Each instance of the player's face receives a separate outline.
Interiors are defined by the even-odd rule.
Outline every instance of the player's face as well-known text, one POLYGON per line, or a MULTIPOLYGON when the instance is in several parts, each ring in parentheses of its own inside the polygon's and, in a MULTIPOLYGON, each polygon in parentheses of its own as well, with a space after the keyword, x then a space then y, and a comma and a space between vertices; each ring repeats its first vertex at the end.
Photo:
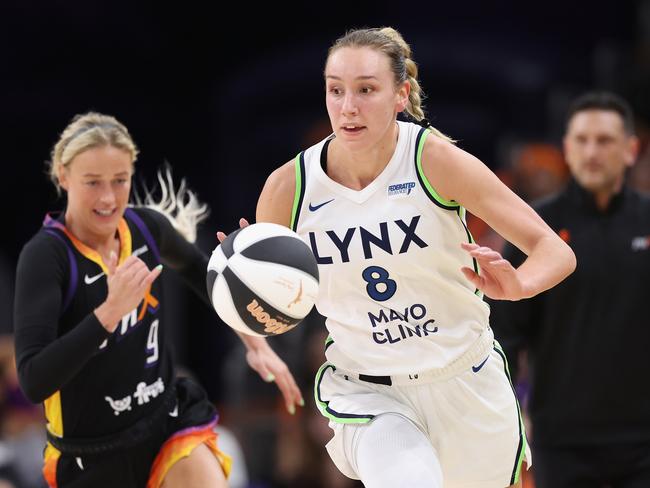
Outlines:
POLYGON ((623 180, 625 169, 633 165, 635 158, 635 138, 630 136, 625 132, 622 118, 616 111, 594 109, 578 112, 570 119, 564 141, 565 157, 573 175, 580 185, 592 193, 604 192, 611 193, 616 192, 623 180))
POLYGON ((326 104, 332 128, 340 142, 354 150, 365 149, 380 143, 384 137, 391 133, 397 113, 403 111, 408 100, 409 84, 405 83, 396 88, 394 75, 389 66, 389 58, 379 51, 366 47, 356 48, 346 47, 337 49, 329 58, 325 70, 326 104))
POLYGON ((66 213, 66 223, 72 227, 79 238, 107 238, 113 236, 128 203, 133 165, 130 154, 124 150, 108 145, 89 149, 75 156, 61 172, 59 179, 62 187, 67 191, 68 203, 66 213))

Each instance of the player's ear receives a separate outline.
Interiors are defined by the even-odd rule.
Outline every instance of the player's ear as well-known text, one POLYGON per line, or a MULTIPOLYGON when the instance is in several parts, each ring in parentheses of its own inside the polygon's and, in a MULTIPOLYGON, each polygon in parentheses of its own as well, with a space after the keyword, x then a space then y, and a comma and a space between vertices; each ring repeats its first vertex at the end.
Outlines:
POLYGON ((68 170, 62 165, 58 165, 56 172, 57 172, 57 176, 58 182, 60 187, 66 191, 68 191, 69 183, 68 170))
POLYGON ((411 86, 409 81, 407 80, 400 87, 397 92, 397 109, 398 113, 403 112, 406 108, 408 104, 410 91, 411 91, 411 86))

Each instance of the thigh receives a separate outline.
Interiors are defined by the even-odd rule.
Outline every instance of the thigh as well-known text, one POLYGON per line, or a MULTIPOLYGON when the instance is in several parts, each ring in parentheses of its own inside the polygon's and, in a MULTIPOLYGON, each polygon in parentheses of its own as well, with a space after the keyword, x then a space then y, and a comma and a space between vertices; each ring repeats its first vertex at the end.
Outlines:
POLYGON ((442 474, 437 454, 428 437, 412 422, 401 415, 388 413, 377 416, 373 421, 363 425, 348 425, 344 427, 343 438, 343 448, 347 459, 366 488, 392 488, 398 486, 407 486, 411 488, 442 488, 442 474))
POLYGON ((166 432, 164 441, 158 445, 157 454, 153 460, 146 484, 148 488, 158 488, 162 486, 182 486, 176 484, 176 480, 194 480, 193 474, 186 471, 195 471, 196 479, 214 479, 214 485, 218 487, 219 480, 228 476, 231 466, 231 458, 220 450, 217 445, 217 435, 214 429, 217 422, 216 408, 208 401, 202 388, 188 379, 179 379, 176 386, 179 401, 166 418, 166 432), (218 472, 215 476, 215 468, 218 472))
POLYGON ((419 424, 414 410, 400 399, 395 398, 396 390, 390 386, 374 384, 350 378, 340 373, 330 364, 326 363, 319 370, 316 376, 314 392, 315 402, 322 415, 329 420, 329 425, 334 433, 326 448, 331 459, 341 473, 352 479, 359 479, 358 475, 346 457, 343 441, 355 427, 364 426, 382 414, 399 414, 415 423, 423 431, 422 424, 419 424))
POLYGON ((204 444, 200 444, 194 448, 190 454, 177 461, 171 466, 163 480, 162 488, 180 488, 227 487, 225 475, 219 462, 211 450, 204 444))
POLYGON ((439 384, 432 384, 421 396, 419 410, 426 414, 428 430, 435 446, 438 450, 445 479, 445 486, 456 487, 504 488, 519 482, 522 463, 526 459, 530 465, 530 456, 518 403, 508 375, 505 359, 500 351, 495 349, 482 361, 452 379, 439 384))

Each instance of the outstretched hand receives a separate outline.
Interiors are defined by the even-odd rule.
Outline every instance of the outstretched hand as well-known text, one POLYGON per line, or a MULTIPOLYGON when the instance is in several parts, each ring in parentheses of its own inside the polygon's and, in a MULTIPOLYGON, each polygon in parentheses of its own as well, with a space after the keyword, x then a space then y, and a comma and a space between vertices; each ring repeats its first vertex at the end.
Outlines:
POLYGON ((480 274, 477 274, 473 269, 466 267, 462 267, 461 270, 466 278, 478 289, 482 291, 485 295, 492 299, 513 300, 518 300, 524 297, 522 284, 516 270, 509 261, 505 259, 496 251, 488 247, 478 245, 474 243, 462 243, 461 247, 477 260, 480 270, 480 274))
POLYGON ((304 400, 295 380, 290 370, 284 362, 273 350, 269 345, 264 338, 248 336, 242 338, 247 348, 246 358, 249 366, 259 374, 264 381, 269 382, 275 382, 283 396, 287 410, 291 415, 295 414, 295 405, 304 406, 304 400))

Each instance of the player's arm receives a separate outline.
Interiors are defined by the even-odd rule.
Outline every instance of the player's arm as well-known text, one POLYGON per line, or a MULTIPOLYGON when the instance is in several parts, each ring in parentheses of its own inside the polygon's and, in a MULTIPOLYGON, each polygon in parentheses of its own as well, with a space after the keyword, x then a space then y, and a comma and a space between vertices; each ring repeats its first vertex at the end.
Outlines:
MULTIPOLYGON (((284 398, 287 409, 291 414, 295 413, 295 405, 304 406, 304 400, 292 374, 284 362, 272 349, 265 338, 252 336, 236 332, 246 347, 246 358, 249 365, 255 371, 267 382, 275 381, 284 398)), ((258 201, 256 216, 256 222, 268 222, 275 223, 289 227, 295 186, 295 175, 294 162, 292 161, 274 171, 267 180, 258 201)), ((224 233, 218 231, 217 236, 221 242, 227 237, 224 233)), ((246 227, 249 223, 244 219, 240 219, 240 227, 246 227)))
POLYGON ((154 209, 143 207, 135 209, 156 232, 156 240, 160 250, 161 260, 165 267, 173 270, 178 273, 185 283, 211 308, 211 304, 205 284, 208 256, 197 246, 189 241, 180 233, 174 227, 167 217, 154 209))
POLYGON ((15 344, 17 368, 20 384, 28 399, 35 403, 40 403, 61 388, 78 373, 110 334, 101 324, 95 314, 91 312, 67 333, 58 338, 58 321, 69 280, 69 267, 65 250, 57 248, 51 237, 39 236, 36 241, 29 242, 21 253, 17 268, 14 309, 15 344))
POLYGON ((256 221, 275 223, 290 227, 296 185, 295 160, 291 160, 278 168, 269 176, 259 197, 256 212, 256 221))
POLYGON ((576 263, 575 256, 567 244, 559 238, 534 210, 499 180, 497 176, 478 159, 457 147, 436 137, 427 137, 422 162, 425 176, 443 199, 460 203, 469 211, 483 220, 502 236, 529 257, 515 270, 510 263, 494 250, 473 244, 463 244, 463 248, 480 263, 481 274, 477 275, 471 268, 463 268, 463 273, 476 286, 492 298, 514 300, 531 297, 554 286, 568 276, 575 268, 576 263))

